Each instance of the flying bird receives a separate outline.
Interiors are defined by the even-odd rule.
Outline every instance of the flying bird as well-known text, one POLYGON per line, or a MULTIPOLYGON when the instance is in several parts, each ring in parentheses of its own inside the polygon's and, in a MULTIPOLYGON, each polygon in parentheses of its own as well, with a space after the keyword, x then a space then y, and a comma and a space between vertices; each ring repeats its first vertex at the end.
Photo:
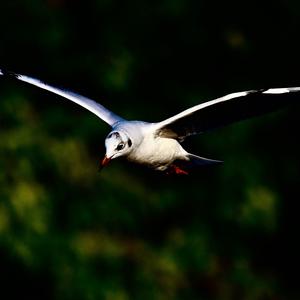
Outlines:
POLYGON ((186 137, 201 133, 245 119, 280 109, 294 102, 299 97, 300 87, 260 89, 234 93, 191 107, 178 114, 160 122, 154 123, 139 121, 129 121, 124 119, 95 101, 70 91, 52 86, 32 77, 5 71, 0 69, 0 75, 17 79, 66 98, 76 103, 90 111, 113 128, 105 139, 106 154, 101 162, 101 167, 105 166, 113 159, 120 157, 125 157, 130 161, 147 166, 155 170, 178 174, 188 174, 193 167, 221 163, 221 161, 209 159, 192 154, 186 151, 181 144, 186 137))

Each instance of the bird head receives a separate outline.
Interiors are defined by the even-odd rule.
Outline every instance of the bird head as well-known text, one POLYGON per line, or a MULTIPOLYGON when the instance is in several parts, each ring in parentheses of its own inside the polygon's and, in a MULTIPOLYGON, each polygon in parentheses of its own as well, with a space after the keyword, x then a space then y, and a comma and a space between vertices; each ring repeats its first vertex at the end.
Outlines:
POLYGON ((131 139, 129 138, 127 134, 121 131, 113 131, 108 134, 108 135, 105 140, 106 153, 102 161, 101 162, 101 168, 107 165, 111 160, 121 156, 125 156, 129 153, 131 149, 132 143, 131 139))

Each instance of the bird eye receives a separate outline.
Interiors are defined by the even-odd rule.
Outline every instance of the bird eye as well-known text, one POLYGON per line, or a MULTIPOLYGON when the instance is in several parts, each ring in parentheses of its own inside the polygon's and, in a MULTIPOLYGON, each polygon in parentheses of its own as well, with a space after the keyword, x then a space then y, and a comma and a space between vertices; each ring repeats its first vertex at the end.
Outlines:
POLYGON ((116 149, 118 151, 122 150, 124 147, 124 143, 119 143, 116 149))

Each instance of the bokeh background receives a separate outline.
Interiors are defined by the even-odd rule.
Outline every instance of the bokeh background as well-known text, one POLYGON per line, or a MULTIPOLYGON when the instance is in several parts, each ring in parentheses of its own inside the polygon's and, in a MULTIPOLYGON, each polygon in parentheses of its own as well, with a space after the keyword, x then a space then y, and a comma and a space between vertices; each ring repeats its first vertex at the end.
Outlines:
MULTIPOLYGON (((226 161, 222 166, 202 169, 187 177, 168 177, 120 160, 115 161, 99 174, 98 167, 104 151, 104 139, 109 130, 108 126, 89 112, 72 103, 28 85, 0 78, 0 299, 9 299, 73 299, 91 300, 98 299, 118 300, 137 299, 246 299, 300 299, 299 284, 299 187, 300 183, 299 106, 236 124, 187 140, 184 147, 196 154, 226 161)), ((69 88, 97 100, 125 118, 159 121, 193 105, 233 92, 256 88, 300 86, 300 2, 291 0, 222 2, 189 0, 131 1, 95 0, 91 1, 41 0, 13 1, 0 2, 0 65, 10 70, 35 76, 51 83, 69 88)))

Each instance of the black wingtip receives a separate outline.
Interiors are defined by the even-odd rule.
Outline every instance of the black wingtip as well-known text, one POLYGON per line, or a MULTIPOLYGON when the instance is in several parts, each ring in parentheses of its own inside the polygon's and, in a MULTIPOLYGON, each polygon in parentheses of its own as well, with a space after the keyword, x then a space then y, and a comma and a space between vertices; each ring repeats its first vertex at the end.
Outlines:
POLYGON ((15 73, 4 69, 0 69, 0 75, 7 77, 12 77, 17 79, 19 76, 19 75, 15 73))

